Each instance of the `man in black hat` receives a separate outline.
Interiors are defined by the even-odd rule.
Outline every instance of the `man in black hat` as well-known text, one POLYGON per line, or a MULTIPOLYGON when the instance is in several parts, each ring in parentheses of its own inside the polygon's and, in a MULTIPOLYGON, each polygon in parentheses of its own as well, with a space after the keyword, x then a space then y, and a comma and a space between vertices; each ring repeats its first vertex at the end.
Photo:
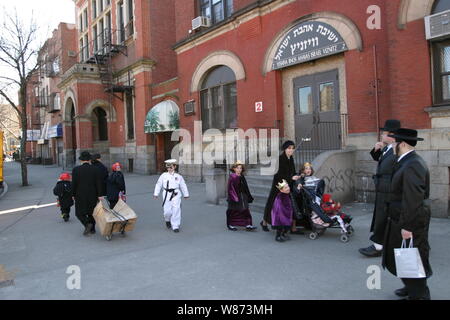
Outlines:
POLYGON ((75 207, 76 215, 85 228, 83 235, 87 236, 91 233, 95 233, 95 221, 93 217, 93 211, 99 199, 101 199, 102 193, 102 182, 98 170, 90 164, 91 159, 91 155, 88 151, 83 151, 79 158, 81 165, 75 167, 72 172, 72 182, 73 196, 75 200, 75 207))
POLYGON ((98 173, 102 182, 102 189, 101 194, 102 196, 106 196, 106 185, 109 174, 107 167, 102 163, 101 159, 101 155, 97 153, 92 156, 92 160, 91 162, 94 167, 98 170, 98 173))
POLYGON ((413 245, 418 248, 426 274, 426 278, 415 278, 401 279, 404 284, 404 288, 395 291, 396 295, 412 300, 430 300, 430 293, 427 283, 427 278, 433 274, 429 261, 429 252, 428 233, 430 221, 429 195, 430 189, 430 179, 428 167, 425 162, 415 151, 416 141, 423 141, 422 137, 418 139, 416 130, 400 128, 395 134, 389 135, 396 140, 396 152, 398 159, 392 176, 391 191, 388 207, 388 222, 386 230, 385 247, 383 253, 383 267, 388 269, 392 274, 396 275, 396 267, 394 253, 394 248, 400 248, 403 240, 407 240, 405 245, 409 246, 409 241, 413 241, 413 245))
POLYGON ((387 120, 384 127, 380 128, 381 132, 381 142, 377 142, 374 149, 370 153, 373 159, 378 162, 376 174, 373 176, 375 185, 376 194, 374 211, 370 230, 372 233, 370 240, 374 243, 368 247, 359 249, 359 252, 365 256, 370 257, 380 257, 382 253, 385 232, 387 221, 386 203, 388 199, 393 168, 396 160, 396 155, 394 154, 393 145, 395 143, 395 139, 388 136, 398 130, 401 125, 399 120, 387 120))

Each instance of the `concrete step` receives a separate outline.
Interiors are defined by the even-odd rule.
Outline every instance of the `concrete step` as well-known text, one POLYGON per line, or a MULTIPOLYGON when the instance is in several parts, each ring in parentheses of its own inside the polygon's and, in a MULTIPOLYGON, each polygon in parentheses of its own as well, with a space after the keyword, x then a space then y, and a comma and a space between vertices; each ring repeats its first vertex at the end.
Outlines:
POLYGON ((263 203, 265 204, 269 195, 270 190, 266 193, 260 193, 252 192, 252 195, 254 199, 254 203, 263 203))
POLYGON ((271 184, 248 184, 249 188, 251 193, 269 194, 271 188, 271 184))
POLYGON ((268 176, 270 177, 262 176, 246 176, 246 178, 248 185, 267 185, 271 186, 273 178, 274 177, 268 176))

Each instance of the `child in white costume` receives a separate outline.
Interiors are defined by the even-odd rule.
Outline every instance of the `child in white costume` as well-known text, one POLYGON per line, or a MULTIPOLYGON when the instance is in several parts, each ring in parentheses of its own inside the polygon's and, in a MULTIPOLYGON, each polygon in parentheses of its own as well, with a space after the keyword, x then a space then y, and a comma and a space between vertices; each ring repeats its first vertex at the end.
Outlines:
POLYGON ((176 160, 171 159, 165 161, 167 171, 160 176, 156 184, 154 192, 154 198, 157 199, 162 189, 163 191, 163 213, 167 228, 172 228, 174 232, 179 232, 179 229, 181 221, 181 192, 185 198, 189 198, 189 193, 183 177, 179 174, 175 172, 176 164, 176 160))

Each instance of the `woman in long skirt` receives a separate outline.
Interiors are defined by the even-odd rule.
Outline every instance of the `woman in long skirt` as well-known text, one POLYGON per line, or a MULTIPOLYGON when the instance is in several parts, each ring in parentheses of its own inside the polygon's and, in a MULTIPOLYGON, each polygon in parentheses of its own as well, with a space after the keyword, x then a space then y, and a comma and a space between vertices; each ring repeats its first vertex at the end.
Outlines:
POLYGON ((228 196, 227 200, 228 204, 228 209, 226 213, 227 221, 227 226, 229 230, 236 231, 238 227, 245 227, 248 232, 256 229, 252 223, 252 218, 249 209, 249 203, 253 202, 253 198, 249 190, 248 185, 244 176, 245 168, 241 162, 237 161, 230 170, 231 172, 228 182, 228 196))

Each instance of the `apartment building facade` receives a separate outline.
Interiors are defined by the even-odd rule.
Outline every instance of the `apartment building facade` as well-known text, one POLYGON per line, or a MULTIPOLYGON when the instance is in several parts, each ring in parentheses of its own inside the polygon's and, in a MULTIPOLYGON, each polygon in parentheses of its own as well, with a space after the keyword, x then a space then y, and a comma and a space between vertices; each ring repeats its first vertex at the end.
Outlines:
POLYGON ((143 173, 155 173, 162 169, 163 160, 170 156, 170 133, 178 128, 177 74, 176 58, 171 46, 176 40, 173 32, 174 20, 174 1, 117 0, 74 0, 76 7, 78 51, 76 64, 66 72, 59 86, 64 93, 64 150, 65 166, 72 166, 76 163, 79 153, 85 150, 100 154, 107 165, 117 161, 121 162, 125 170, 143 173), (156 126, 150 127, 146 118, 153 107, 157 107, 159 119, 156 126), (169 113, 172 117, 172 126, 162 123, 169 113))
POLYGON ((62 153, 64 148, 63 141, 63 122, 61 110, 61 102, 64 97, 62 92, 57 86, 61 80, 62 76, 76 61, 76 29, 74 24, 60 23, 57 29, 53 31, 52 37, 48 39, 40 50, 38 55, 39 67, 32 77, 27 87, 28 111, 28 131, 27 156, 35 163, 63 165, 62 153))
MULTIPOLYGON (((307 151, 314 151, 312 160, 322 152, 353 150, 350 164, 339 169, 339 162, 328 166, 327 179, 337 192, 342 189, 354 194, 353 198, 369 194, 373 198, 373 185, 374 161, 369 158, 368 152, 379 138, 378 131, 386 119, 397 118, 406 127, 418 129, 425 142, 418 145, 419 151, 428 162, 432 176, 432 198, 434 216, 449 216, 450 122, 447 67, 448 53, 448 30, 432 37, 427 36, 425 17, 435 14, 445 14, 450 7, 450 0, 339 1, 285 0, 203 0, 199 1, 176 1, 176 42, 173 47, 177 55, 179 95, 181 107, 180 124, 194 135, 196 121, 202 121, 203 129, 216 128, 220 130, 257 128, 279 129, 282 140, 293 139, 299 146, 297 160, 302 160, 307 151)), ((185 176, 201 177, 205 174, 204 165, 184 165, 185 176)))

